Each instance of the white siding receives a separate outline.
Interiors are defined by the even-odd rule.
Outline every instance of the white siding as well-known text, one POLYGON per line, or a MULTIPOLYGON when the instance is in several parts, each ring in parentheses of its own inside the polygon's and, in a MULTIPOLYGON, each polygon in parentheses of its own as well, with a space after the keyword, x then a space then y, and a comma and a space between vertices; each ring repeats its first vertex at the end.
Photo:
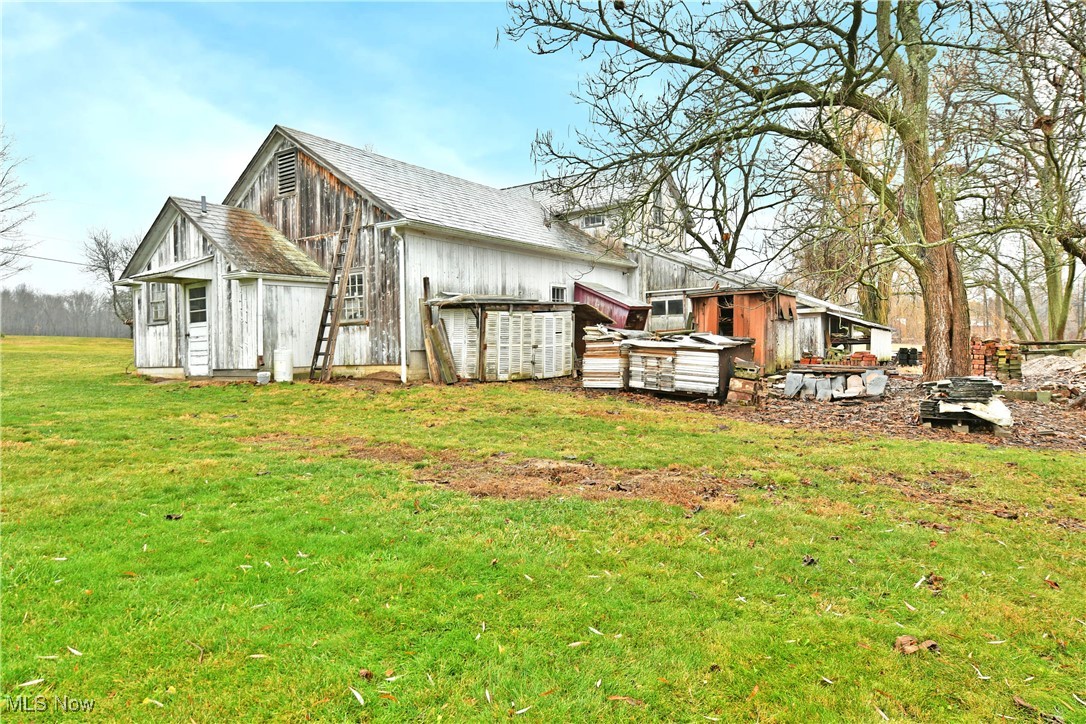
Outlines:
MULTIPOLYGON (((293 364, 296 369, 308 368, 311 362, 319 319, 324 299, 325 289, 316 285, 264 283, 264 307, 263 324, 264 328, 263 353, 265 362, 270 365, 273 358, 274 349, 287 348, 292 350, 293 364)), ((339 342, 344 341, 341 333, 339 342)))
MULTIPOLYGON (((457 293, 488 295, 506 295, 528 300, 550 301, 551 285, 563 285, 571 288, 574 281, 596 282, 626 293, 631 270, 584 261, 549 257, 496 247, 419 234, 408 230, 405 234, 405 271, 408 350, 423 350, 423 342, 417 302, 423 293, 422 279, 429 276, 432 294, 457 293)), ((396 273, 395 267, 389 267, 387 273, 396 273)))
POLYGON ((877 329, 873 328, 870 331, 870 351, 881 361, 888 360, 893 354, 891 345, 892 339, 892 334, 890 330, 877 329))
POLYGON ((824 313, 806 314, 799 312, 796 317, 796 333, 795 350, 798 354, 809 353, 814 356, 823 357, 826 352, 826 343, 824 333, 825 317, 824 313))

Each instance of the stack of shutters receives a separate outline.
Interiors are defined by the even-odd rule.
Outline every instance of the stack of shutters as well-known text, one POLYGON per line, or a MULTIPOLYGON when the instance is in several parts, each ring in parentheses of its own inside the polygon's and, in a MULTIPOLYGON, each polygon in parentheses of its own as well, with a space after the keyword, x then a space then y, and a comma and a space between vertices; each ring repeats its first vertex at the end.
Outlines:
MULTIPOLYGON (((573 312, 545 312, 539 313, 495 310, 486 312, 485 343, 485 357, 482 370, 487 381, 551 378, 571 375, 573 367, 573 312)), ((467 379, 479 379, 479 330, 473 310, 465 308, 447 308, 441 310, 440 316, 446 327, 458 376, 467 379)))
POLYGON ((450 344, 457 375, 464 379, 478 379, 478 327, 474 314, 468 309, 442 309, 439 318, 444 321, 450 344))

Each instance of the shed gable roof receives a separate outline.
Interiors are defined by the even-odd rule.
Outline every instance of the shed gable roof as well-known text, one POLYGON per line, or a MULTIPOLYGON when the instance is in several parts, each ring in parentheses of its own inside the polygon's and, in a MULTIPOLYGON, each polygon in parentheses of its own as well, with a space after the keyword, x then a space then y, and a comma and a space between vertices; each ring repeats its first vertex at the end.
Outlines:
POLYGON ((148 233, 144 238, 126 267, 123 277, 127 278, 136 274, 154 252, 163 236, 167 219, 172 219, 171 211, 182 214, 225 255, 238 270, 256 274, 313 277, 327 277, 325 270, 260 216, 252 211, 235 207, 208 203, 206 214, 201 210, 201 202, 177 197, 169 197, 148 233))

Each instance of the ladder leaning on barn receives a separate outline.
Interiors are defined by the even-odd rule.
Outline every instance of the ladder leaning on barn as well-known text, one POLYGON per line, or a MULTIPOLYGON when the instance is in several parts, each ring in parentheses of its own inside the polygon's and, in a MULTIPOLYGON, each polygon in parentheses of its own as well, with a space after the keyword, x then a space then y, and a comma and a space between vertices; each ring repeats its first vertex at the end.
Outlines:
POLYGON ((352 212, 348 212, 345 207, 342 215, 336 246, 333 267, 330 274, 311 365, 309 379, 325 382, 330 380, 337 338, 342 317, 350 271, 353 265, 358 242, 360 220, 362 215, 361 209, 357 208, 352 212))

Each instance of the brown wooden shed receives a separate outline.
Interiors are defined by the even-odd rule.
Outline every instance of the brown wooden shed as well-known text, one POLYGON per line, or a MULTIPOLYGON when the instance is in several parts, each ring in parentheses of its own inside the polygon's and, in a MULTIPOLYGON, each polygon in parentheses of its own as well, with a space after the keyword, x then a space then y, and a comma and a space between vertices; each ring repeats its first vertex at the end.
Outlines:
POLYGON ((694 326, 698 332, 706 332, 728 337, 748 337, 754 339, 753 361, 764 367, 766 374, 791 367, 796 358, 795 339, 796 295, 782 291, 779 287, 721 289, 691 292, 687 295, 691 301, 694 326))

